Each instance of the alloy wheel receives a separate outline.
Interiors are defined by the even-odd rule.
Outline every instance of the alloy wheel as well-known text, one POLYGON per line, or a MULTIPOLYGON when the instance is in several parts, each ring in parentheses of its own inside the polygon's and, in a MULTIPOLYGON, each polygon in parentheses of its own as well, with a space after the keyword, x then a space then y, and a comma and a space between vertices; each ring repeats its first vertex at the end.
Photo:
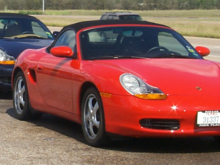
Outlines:
POLYGON ((23 79, 20 75, 20 77, 18 77, 15 84, 15 88, 14 91, 15 89, 14 96, 15 104, 15 108, 18 114, 22 114, 23 110, 24 112, 25 104, 25 84, 23 79))
POLYGON ((97 136, 99 130, 100 124, 100 115, 99 104, 97 99, 94 94, 89 94, 91 95, 88 95, 85 102, 84 111, 84 121, 85 129, 87 134, 90 139, 95 139, 97 136))

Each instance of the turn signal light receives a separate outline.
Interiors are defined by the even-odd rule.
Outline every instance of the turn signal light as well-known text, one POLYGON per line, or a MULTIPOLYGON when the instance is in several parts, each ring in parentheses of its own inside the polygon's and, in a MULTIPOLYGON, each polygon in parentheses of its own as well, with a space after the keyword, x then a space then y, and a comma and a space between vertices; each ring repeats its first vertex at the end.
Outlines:
POLYGON ((167 95, 158 93, 151 93, 149 94, 135 94, 134 96, 142 99, 155 100, 163 100, 167 99, 167 95))
POLYGON ((7 65, 14 65, 15 63, 15 61, 0 61, 0 64, 7 65))

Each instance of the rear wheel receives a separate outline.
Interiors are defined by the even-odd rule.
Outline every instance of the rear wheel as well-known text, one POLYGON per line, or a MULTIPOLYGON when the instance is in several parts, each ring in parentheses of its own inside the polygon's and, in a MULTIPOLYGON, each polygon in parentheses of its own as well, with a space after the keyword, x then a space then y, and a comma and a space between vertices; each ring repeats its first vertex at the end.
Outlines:
POLYGON ((81 112, 82 128, 84 136, 88 144, 92 146, 100 146, 105 144, 107 140, 105 130, 104 115, 103 108, 101 100, 101 98, 98 91, 93 87, 92 87, 88 89, 84 95, 81 108, 81 112))
POLYGON ((32 112, 31 107, 29 101, 28 91, 25 78, 23 72, 22 73, 21 71, 17 73, 14 80, 13 95, 13 104, 15 112, 15 117, 20 120, 26 120, 38 118, 42 115, 41 114, 40 112, 34 112, 34 109, 32 112))

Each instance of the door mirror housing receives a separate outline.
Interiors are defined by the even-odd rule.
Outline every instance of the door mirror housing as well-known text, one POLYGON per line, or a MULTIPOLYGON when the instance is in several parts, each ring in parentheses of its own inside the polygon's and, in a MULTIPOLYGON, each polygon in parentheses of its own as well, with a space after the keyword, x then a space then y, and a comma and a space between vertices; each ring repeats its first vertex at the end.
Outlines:
POLYGON ((198 53, 202 56, 206 56, 210 54, 210 50, 207 48, 202 46, 198 46, 195 48, 198 53))
POLYGON ((50 53, 55 56, 60 57, 71 57, 74 53, 70 47, 66 46, 57 46, 59 47, 55 47, 51 48, 50 53))
POLYGON ((56 38, 59 34, 61 32, 57 31, 54 31, 53 34, 54 37, 56 38))

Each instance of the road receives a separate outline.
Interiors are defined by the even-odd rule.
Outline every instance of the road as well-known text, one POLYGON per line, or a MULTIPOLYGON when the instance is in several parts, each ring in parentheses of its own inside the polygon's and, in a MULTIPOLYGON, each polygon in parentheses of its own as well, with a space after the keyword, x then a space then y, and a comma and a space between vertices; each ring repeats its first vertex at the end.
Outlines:
POLYGON ((220 62, 220 39, 214 39, 206 38, 190 37, 185 37, 185 39, 187 39, 194 47, 199 46, 204 46, 210 49, 210 55, 209 55, 204 59, 212 60, 220 62))
MULTIPOLYGON (((131 165, 135 164, 170 165, 216 165, 220 164, 220 143, 215 140, 211 137, 195 138, 163 138, 133 139, 115 140, 105 147, 103 148, 96 148, 86 145, 81 129, 80 125, 65 120, 54 116, 45 114, 41 119, 33 121, 20 121, 14 118, 13 105, 12 107, 11 93, 0 93, 0 164, 7 165, 17 165, 24 164, 45 165, 62 164, 66 165, 79 164, 95 164, 100 165, 107 164, 122 164, 131 165)), ((218 61, 220 58, 220 52, 219 48, 220 44, 220 40, 214 39, 197 38, 191 37, 185 37, 194 45, 200 45, 209 47, 212 51, 211 55, 207 57, 218 61)))

